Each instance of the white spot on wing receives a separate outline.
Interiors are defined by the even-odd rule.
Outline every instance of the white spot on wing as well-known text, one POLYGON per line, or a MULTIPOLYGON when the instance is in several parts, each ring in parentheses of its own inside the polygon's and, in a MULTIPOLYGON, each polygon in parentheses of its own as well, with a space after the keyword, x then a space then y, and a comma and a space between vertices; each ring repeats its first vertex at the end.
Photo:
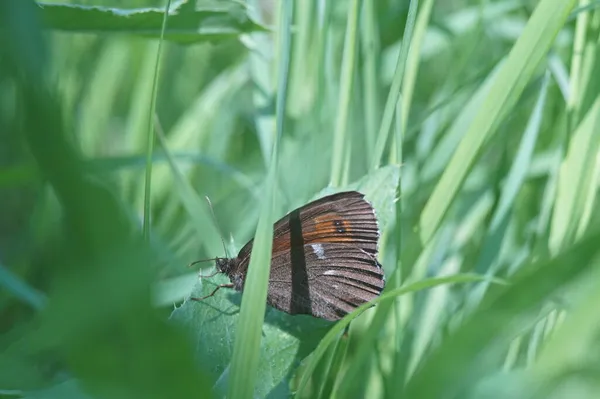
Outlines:
POLYGON ((328 270, 324 272, 323 275, 335 275, 337 274, 335 270, 328 270))
POLYGON ((322 245, 320 244, 311 244, 312 249, 313 247, 313 252, 317 255, 318 259, 325 259, 324 249, 322 245))

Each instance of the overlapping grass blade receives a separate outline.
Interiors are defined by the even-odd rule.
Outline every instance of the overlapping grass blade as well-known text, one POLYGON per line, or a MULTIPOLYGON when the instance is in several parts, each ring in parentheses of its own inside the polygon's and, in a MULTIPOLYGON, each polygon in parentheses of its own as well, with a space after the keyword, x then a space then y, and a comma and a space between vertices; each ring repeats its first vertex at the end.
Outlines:
POLYGON ((332 344, 350 323, 354 319, 360 315, 374 304, 390 302, 400 296, 410 293, 446 284, 465 283, 479 281, 483 279, 483 277, 472 275, 463 274, 437 278, 428 279, 413 283, 407 285, 387 292, 369 303, 365 303, 336 323, 321 341, 319 345, 310 358, 308 365, 303 369, 303 373, 297 389, 297 395, 301 395, 313 371, 325 352, 328 346, 332 344))
POLYGON ((600 249, 597 244, 600 237, 600 231, 595 231, 583 240, 555 258, 544 262, 533 262, 526 265, 518 272, 509 287, 495 287, 475 313, 437 348, 430 354, 406 386, 406 395, 413 397, 438 397, 443 394, 449 397, 461 397, 497 364, 500 364, 511 341, 526 328, 532 327, 539 316, 540 306, 568 284, 575 282, 596 268, 600 249))
POLYGON ((595 197, 595 188, 590 192, 590 187, 594 187, 598 157, 598 150, 600 146, 600 97, 598 97, 583 119, 581 123, 572 134, 567 153, 560 170, 556 201, 552 218, 550 239, 549 243, 551 251, 555 253, 565 246, 571 243, 576 237, 576 233, 583 231, 583 226, 587 225, 589 218, 589 212, 586 212, 586 205, 593 201, 595 197))
POLYGON ((289 0, 285 0, 281 5, 280 28, 280 53, 278 69, 278 88, 276 109, 277 129, 274 140, 264 196, 247 274, 234 347, 228 391, 228 396, 234 398, 251 398, 255 389, 259 360, 262 328, 267 297, 268 279, 270 269, 273 232, 272 228, 278 164, 278 143, 283 134, 288 82, 289 64, 291 49, 291 30, 293 3, 289 0))
POLYGON ((434 190, 422 213, 420 221, 420 234, 422 242, 428 242, 440 225, 445 215, 456 196, 460 187, 481 151, 485 142, 491 139, 497 132, 496 128, 515 103, 540 62, 551 46, 555 37, 565 22, 575 2, 574 0, 563 2, 558 6, 554 0, 542 0, 537 6, 520 37, 515 44, 480 109, 434 190))
POLYGON ((358 41, 358 23, 362 1, 360 0, 353 0, 349 7, 342 65, 339 100, 333 140, 330 186, 336 187, 342 184, 342 176, 349 167, 344 168, 344 155, 349 156, 351 143, 348 138, 347 129, 353 85, 355 78, 354 73, 357 62, 356 56, 358 41))

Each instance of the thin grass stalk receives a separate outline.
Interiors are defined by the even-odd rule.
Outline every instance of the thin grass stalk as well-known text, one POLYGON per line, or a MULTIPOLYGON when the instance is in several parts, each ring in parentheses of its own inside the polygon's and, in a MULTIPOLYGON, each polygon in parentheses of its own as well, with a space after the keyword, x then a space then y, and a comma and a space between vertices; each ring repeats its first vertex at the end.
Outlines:
POLYGON ((148 112, 148 125, 146 154, 145 175, 144 198, 143 221, 143 236, 144 240, 149 241, 150 237, 151 197, 151 190, 153 158, 155 136, 154 125, 154 118, 160 73, 160 67, 162 51, 162 47, 171 3, 171 0, 167 0, 162 22, 160 40, 159 38, 155 63, 155 70, 151 95, 150 112, 148 112))
POLYGON ((411 0, 408 13, 406 26, 405 27, 401 49, 399 53, 393 80, 384 109, 382 119, 378 133, 371 165, 371 170, 377 169, 381 162, 388 136, 395 112, 396 107, 402 86, 404 73, 409 47, 411 43, 415 23, 418 4, 418 0, 411 0))
POLYGON ((353 0, 348 11, 348 22, 346 30, 342 64, 340 93, 334 133, 330 183, 331 186, 336 187, 340 186, 342 182, 344 163, 344 148, 349 137, 347 133, 348 118, 355 72, 358 29, 359 11, 363 0, 353 0))
POLYGON ((274 138, 267 180, 265 197, 262 206, 249 265, 241 307, 233 353, 228 390, 228 398, 253 398, 260 358, 261 334, 266 304, 273 234, 272 225, 272 217, 274 205, 277 179, 278 153, 279 142, 283 134, 289 77, 291 45, 291 30, 293 10, 293 2, 289 0, 281 1, 281 8, 279 32, 280 32, 277 96, 276 103, 276 134, 274 138))

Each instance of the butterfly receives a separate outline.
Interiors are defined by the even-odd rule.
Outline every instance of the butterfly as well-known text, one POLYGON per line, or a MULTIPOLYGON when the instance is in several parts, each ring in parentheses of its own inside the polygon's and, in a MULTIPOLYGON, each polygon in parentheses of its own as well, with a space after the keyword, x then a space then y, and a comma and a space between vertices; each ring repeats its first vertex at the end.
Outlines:
MULTIPOLYGON (((332 321, 338 320, 359 306, 379 296, 385 285, 383 269, 377 259, 378 241, 380 234, 374 209, 361 192, 348 191, 330 195, 309 203, 289 213, 274 224, 271 264, 268 286, 267 303, 278 310, 291 314, 306 314, 332 321)), ((201 298, 189 298, 200 301, 212 296, 221 288, 232 288, 238 291, 243 291, 254 240, 250 240, 234 258, 215 258, 217 272, 226 274, 232 283, 217 286, 211 294, 201 298)))

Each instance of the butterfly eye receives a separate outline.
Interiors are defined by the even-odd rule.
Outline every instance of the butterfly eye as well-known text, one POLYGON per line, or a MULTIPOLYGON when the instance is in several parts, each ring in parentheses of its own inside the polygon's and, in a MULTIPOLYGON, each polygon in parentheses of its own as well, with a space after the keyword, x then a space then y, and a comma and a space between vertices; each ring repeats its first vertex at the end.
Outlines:
POLYGON ((346 232, 346 228, 344 226, 344 222, 340 220, 335 220, 334 219, 333 224, 336 229, 338 233, 342 234, 346 232))

